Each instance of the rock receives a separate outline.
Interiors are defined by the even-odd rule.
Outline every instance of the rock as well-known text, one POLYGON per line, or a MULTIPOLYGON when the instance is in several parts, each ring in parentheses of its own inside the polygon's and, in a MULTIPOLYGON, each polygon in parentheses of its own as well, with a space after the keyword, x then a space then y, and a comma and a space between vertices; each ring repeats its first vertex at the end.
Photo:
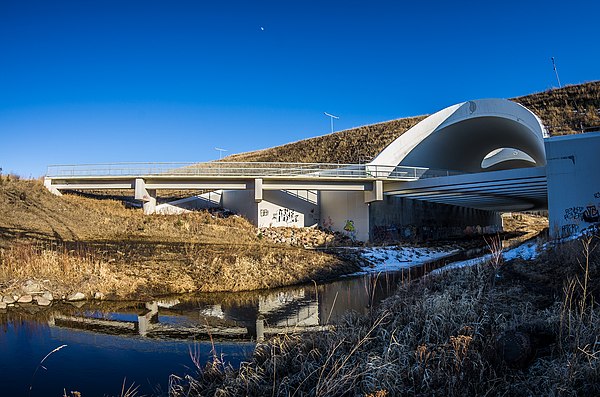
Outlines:
POLYGON ((41 306, 49 306, 51 303, 51 301, 47 299, 42 296, 35 296, 34 299, 40 307, 41 306))
POLYGON ((17 301, 11 296, 7 295, 3 297, 2 302, 8 304, 13 304, 17 301))
POLYGON ((44 299, 51 301, 53 300, 53 294, 47 291, 45 292, 41 295, 44 299))
POLYGON ((496 351, 499 357, 510 367, 518 369, 525 368, 532 360, 535 352, 534 351, 529 334, 521 331, 506 331, 496 340, 496 351))
POLYGON ((100 292, 96 292, 94 295, 94 299, 99 300, 101 300, 105 299, 105 295, 104 294, 100 292))
POLYGON ((38 294, 42 294, 43 290, 42 286, 38 283, 31 280, 28 280, 22 287, 22 291, 27 295, 38 294))
POLYGON ((17 303, 31 303, 33 300, 32 296, 27 294, 22 296, 17 300, 17 303))
POLYGON ((85 300, 85 294, 84 294, 80 292, 76 292, 67 296, 67 301, 72 302, 80 301, 85 300))
POLYGON ((7 308, 7 304, 4 302, 0 302, 0 310, 5 309, 7 308))

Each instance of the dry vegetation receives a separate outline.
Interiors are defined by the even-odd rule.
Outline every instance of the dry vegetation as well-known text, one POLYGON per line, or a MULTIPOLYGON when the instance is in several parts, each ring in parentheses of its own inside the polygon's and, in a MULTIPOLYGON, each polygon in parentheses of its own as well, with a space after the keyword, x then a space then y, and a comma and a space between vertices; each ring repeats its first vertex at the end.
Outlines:
POLYGON ((272 287, 328 278, 352 270, 351 266, 329 255, 288 246, 276 245, 258 237, 256 228, 243 218, 236 216, 224 218, 205 212, 196 212, 178 216, 154 215, 145 217, 140 210, 126 209, 121 202, 110 200, 98 200, 72 195, 57 197, 49 193, 38 181, 3 179, 0 188, 0 293, 18 290, 25 280, 34 279, 45 283, 45 287, 56 294, 67 294, 76 290, 92 295, 97 292, 113 298, 140 298, 155 295, 200 291, 239 291, 272 287))
MULTIPOLYGON (((368 161, 375 156, 395 139, 426 117, 419 116, 394 120, 338 132, 267 149, 227 156, 223 161, 261 161, 341 163, 360 163, 368 161)), ((560 135, 578 133, 591 127, 600 127, 600 82, 597 81, 514 98, 512 100, 525 106, 537 114, 552 135, 560 135)))
POLYGON ((600 287, 595 281, 600 274, 599 238, 593 237, 556 246, 535 262, 516 261, 460 269, 426 277, 400 286, 396 294, 366 316, 351 315, 332 332, 320 334, 284 335, 259 345, 252 359, 238 370, 225 366, 217 356, 193 377, 173 380, 172 394, 176 396, 264 396, 321 396, 344 395, 369 396, 418 395, 462 396, 469 395, 522 395, 567 396, 600 395, 600 318, 597 305, 600 287))
POLYGON ((596 81, 584 84, 569 86, 559 89, 555 89, 540 93, 514 98, 513 101, 521 104, 529 109, 539 116, 551 135, 562 135, 580 133, 591 129, 600 130, 600 82, 596 81))

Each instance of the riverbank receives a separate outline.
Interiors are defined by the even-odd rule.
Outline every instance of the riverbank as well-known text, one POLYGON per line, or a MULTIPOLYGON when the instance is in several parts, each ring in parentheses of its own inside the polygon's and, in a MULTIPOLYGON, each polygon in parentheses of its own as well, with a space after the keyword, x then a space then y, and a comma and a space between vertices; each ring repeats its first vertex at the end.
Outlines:
POLYGON ((327 279, 356 271, 358 267, 331 254, 273 242, 263 238, 248 221, 238 216, 224 216, 220 213, 198 212, 175 216, 160 215, 144 216, 140 210, 126 208, 121 202, 68 195, 57 197, 45 190, 40 182, 3 177, 0 187, 0 292, 10 305, 21 299, 24 304, 47 291, 46 298, 99 299, 144 299, 157 296, 182 293, 253 290, 327 279))
POLYGON ((365 315, 352 315, 336 325, 335 330, 318 334, 283 335, 259 345, 251 360, 236 370, 223 364, 217 358, 199 370, 196 378, 188 378, 172 388, 171 395, 346 395, 384 396, 397 395, 556 395, 600 395, 600 352, 596 336, 600 333, 599 286, 591 281, 600 276, 600 253, 597 248, 598 232, 578 240, 545 245, 535 258, 523 259, 530 249, 522 250, 523 255, 508 255, 505 262, 500 255, 496 260, 436 273, 420 279, 401 283, 396 294, 365 315))
MULTIPOLYGON (((383 255, 370 255, 379 248, 350 249, 330 249, 348 244, 347 237, 316 229, 257 229, 244 218, 221 211, 194 212, 181 215, 158 215, 146 216, 138 209, 127 208, 121 201, 96 199, 75 195, 53 196, 37 181, 3 177, 0 187, 0 309, 15 304, 37 304, 45 307, 57 300, 77 301, 89 299, 108 300, 141 300, 168 295, 205 292, 244 291, 266 289, 315 281, 320 282, 363 271, 359 265, 372 265, 370 271, 390 270, 383 261, 385 255, 397 256, 404 251, 399 247, 386 248, 383 255)), ((410 249, 420 262, 436 252, 440 255, 482 244, 481 236, 468 240, 436 243, 410 249)), ((507 220, 509 234, 520 236, 543 228, 545 219, 525 217, 526 223, 520 215, 507 220)))

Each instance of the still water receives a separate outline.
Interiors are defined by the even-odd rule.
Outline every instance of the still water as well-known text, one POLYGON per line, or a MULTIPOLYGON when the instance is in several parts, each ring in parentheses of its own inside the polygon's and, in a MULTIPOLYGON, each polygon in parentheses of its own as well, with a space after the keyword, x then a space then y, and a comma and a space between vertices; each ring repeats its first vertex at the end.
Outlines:
MULTIPOLYGON (((190 297, 172 297, 150 302, 88 303, 78 307, 70 304, 56 304, 46 309, 26 305, 7 311, 0 311, 0 381, 3 396, 62 396, 64 392, 79 391, 84 397, 120 395, 122 386, 136 385, 140 395, 167 395, 170 374, 181 376, 197 373, 191 355, 203 363, 216 354, 224 361, 234 366, 250 357, 257 340, 285 331, 296 330, 319 332, 350 311, 366 313, 383 299, 391 295, 402 280, 418 276, 427 269, 415 268, 402 272, 364 275, 360 277, 346 278, 322 285, 306 285, 251 293, 209 294, 190 297), (40 362, 48 353, 62 345, 68 345, 49 356, 33 376, 40 362)), ((443 263, 429 265, 436 268, 443 263)))

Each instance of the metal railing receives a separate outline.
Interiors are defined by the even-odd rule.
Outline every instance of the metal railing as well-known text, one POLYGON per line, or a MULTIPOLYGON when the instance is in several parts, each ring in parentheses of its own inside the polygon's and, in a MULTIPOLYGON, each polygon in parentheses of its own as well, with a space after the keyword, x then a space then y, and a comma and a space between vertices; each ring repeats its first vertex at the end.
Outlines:
POLYGON ((420 167, 355 164, 307 163, 256 162, 210 162, 206 163, 116 163, 94 164, 60 165, 49 165, 46 176, 51 178, 96 177, 122 177, 126 176, 137 177, 159 176, 163 177, 169 176, 224 177, 250 177, 317 178, 366 179, 384 178, 398 180, 413 180, 418 179, 429 169, 420 167))

